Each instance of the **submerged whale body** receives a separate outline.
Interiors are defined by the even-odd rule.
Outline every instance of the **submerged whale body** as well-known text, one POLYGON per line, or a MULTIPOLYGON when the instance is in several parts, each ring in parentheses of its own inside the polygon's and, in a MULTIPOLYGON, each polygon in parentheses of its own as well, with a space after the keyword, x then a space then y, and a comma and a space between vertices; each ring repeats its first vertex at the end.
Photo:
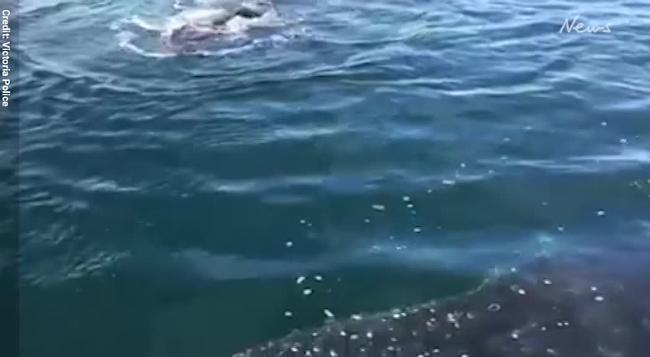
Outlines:
POLYGON ((519 270, 487 282, 475 291, 463 296, 365 317, 354 315, 346 321, 330 321, 325 326, 309 331, 297 331, 284 338, 238 353, 237 357, 305 356, 352 357, 371 356, 412 357, 428 356, 467 357, 564 356, 571 357, 646 357, 650 348, 650 273, 650 254, 627 251, 622 254, 601 256, 577 256, 558 258, 543 258, 519 270))

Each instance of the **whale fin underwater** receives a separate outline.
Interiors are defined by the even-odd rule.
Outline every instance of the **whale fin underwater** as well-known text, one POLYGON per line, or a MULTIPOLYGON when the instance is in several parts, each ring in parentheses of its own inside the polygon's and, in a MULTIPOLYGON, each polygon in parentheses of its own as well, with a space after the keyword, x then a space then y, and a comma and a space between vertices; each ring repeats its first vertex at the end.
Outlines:
POLYGON ((464 295, 367 316, 354 315, 346 320, 329 320, 324 326, 312 330, 296 331, 285 337, 233 355, 237 357, 288 356, 370 357, 374 356, 409 357, 431 356, 464 357, 564 356, 569 357, 647 357, 650 347, 650 280, 647 273, 650 266, 650 254, 633 251, 626 251, 619 254, 544 257, 506 274, 489 279, 479 288, 464 295))

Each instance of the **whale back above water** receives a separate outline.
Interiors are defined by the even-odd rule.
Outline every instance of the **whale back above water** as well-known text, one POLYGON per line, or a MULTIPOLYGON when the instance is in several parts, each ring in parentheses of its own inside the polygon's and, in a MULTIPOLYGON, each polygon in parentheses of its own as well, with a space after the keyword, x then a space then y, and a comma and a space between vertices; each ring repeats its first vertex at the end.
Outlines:
POLYGON ((119 46, 144 57, 161 58, 189 55, 220 56, 272 45, 279 42, 284 42, 287 38, 295 36, 297 32, 288 25, 294 21, 284 18, 271 0, 176 0, 170 13, 160 13, 143 15, 137 14, 117 22, 110 27, 117 32, 119 46))
POLYGON ((544 356, 591 357, 646 357, 650 348, 650 273, 650 255, 630 251, 620 254, 597 257, 593 256, 552 257, 542 258, 518 270, 488 281, 478 289, 465 295, 364 317, 356 314, 346 320, 331 320, 319 328, 307 331, 296 331, 284 338, 249 349, 234 356, 328 356, 333 357, 388 356, 417 357, 421 356, 486 357, 544 356))
POLYGON ((227 3, 219 5, 183 8, 181 12, 170 18, 161 34, 161 41, 167 48, 172 49, 182 50, 188 47, 193 47, 204 41, 211 41, 223 36, 233 36, 242 35, 252 28, 277 25, 277 15, 271 2, 265 1, 245 2, 237 4, 227 3))

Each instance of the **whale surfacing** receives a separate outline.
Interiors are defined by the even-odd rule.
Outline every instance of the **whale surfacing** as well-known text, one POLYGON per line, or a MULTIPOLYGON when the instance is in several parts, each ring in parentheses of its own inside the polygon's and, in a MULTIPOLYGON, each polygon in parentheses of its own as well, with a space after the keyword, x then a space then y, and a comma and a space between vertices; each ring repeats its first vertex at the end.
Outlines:
POLYGON ((365 317, 354 315, 345 321, 330 321, 322 327, 309 331, 297 331, 286 337, 233 355, 237 357, 287 356, 370 357, 378 356, 403 357, 438 356, 451 357, 507 357, 536 356, 599 357, 644 357, 650 349, 650 301, 647 297, 650 292, 650 254, 628 251, 623 254, 599 256, 545 257, 516 271, 487 282, 475 291, 466 295, 365 317))
POLYGON ((217 6, 209 7, 186 8, 171 18, 161 36, 161 41, 166 48, 173 49, 181 49, 194 46, 203 41, 214 40, 220 36, 244 34, 249 28, 271 26, 277 17, 274 7, 270 2, 259 1, 254 3, 243 3, 238 5, 221 7, 217 6))

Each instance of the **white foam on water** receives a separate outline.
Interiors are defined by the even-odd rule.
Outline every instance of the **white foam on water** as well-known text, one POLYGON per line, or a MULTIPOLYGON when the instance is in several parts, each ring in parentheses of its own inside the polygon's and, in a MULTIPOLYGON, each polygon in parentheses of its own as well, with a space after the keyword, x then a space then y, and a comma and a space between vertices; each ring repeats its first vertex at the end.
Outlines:
POLYGON ((185 8, 186 6, 184 5, 182 0, 174 0, 173 7, 173 8, 177 10, 181 10, 185 8))
MULTIPOLYGON (((574 156, 556 160, 510 160, 504 165, 538 168, 546 170, 569 172, 596 172, 618 170, 633 167, 644 166, 650 164, 650 151, 639 148, 626 147, 610 153, 574 156)), ((495 164, 497 162, 493 160, 484 160, 485 163, 495 164)))
POLYGON ((131 18, 131 23, 132 23, 140 28, 144 30, 158 32, 162 31, 165 29, 165 25, 161 23, 157 23, 151 20, 145 19, 137 15, 136 15, 131 18))
POLYGON ((575 157, 571 160, 578 161, 604 162, 621 163, 634 163, 645 164, 650 163, 650 151, 641 149, 631 148, 625 148, 618 153, 606 155, 599 155, 585 156, 575 157))
POLYGON ((135 33, 127 31, 123 31, 117 34, 119 43, 119 47, 130 51, 144 57, 153 58, 166 58, 175 56, 176 54, 168 52, 164 52, 148 51, 145 49, 140 47, 132 41, 138 37, 135 33))

